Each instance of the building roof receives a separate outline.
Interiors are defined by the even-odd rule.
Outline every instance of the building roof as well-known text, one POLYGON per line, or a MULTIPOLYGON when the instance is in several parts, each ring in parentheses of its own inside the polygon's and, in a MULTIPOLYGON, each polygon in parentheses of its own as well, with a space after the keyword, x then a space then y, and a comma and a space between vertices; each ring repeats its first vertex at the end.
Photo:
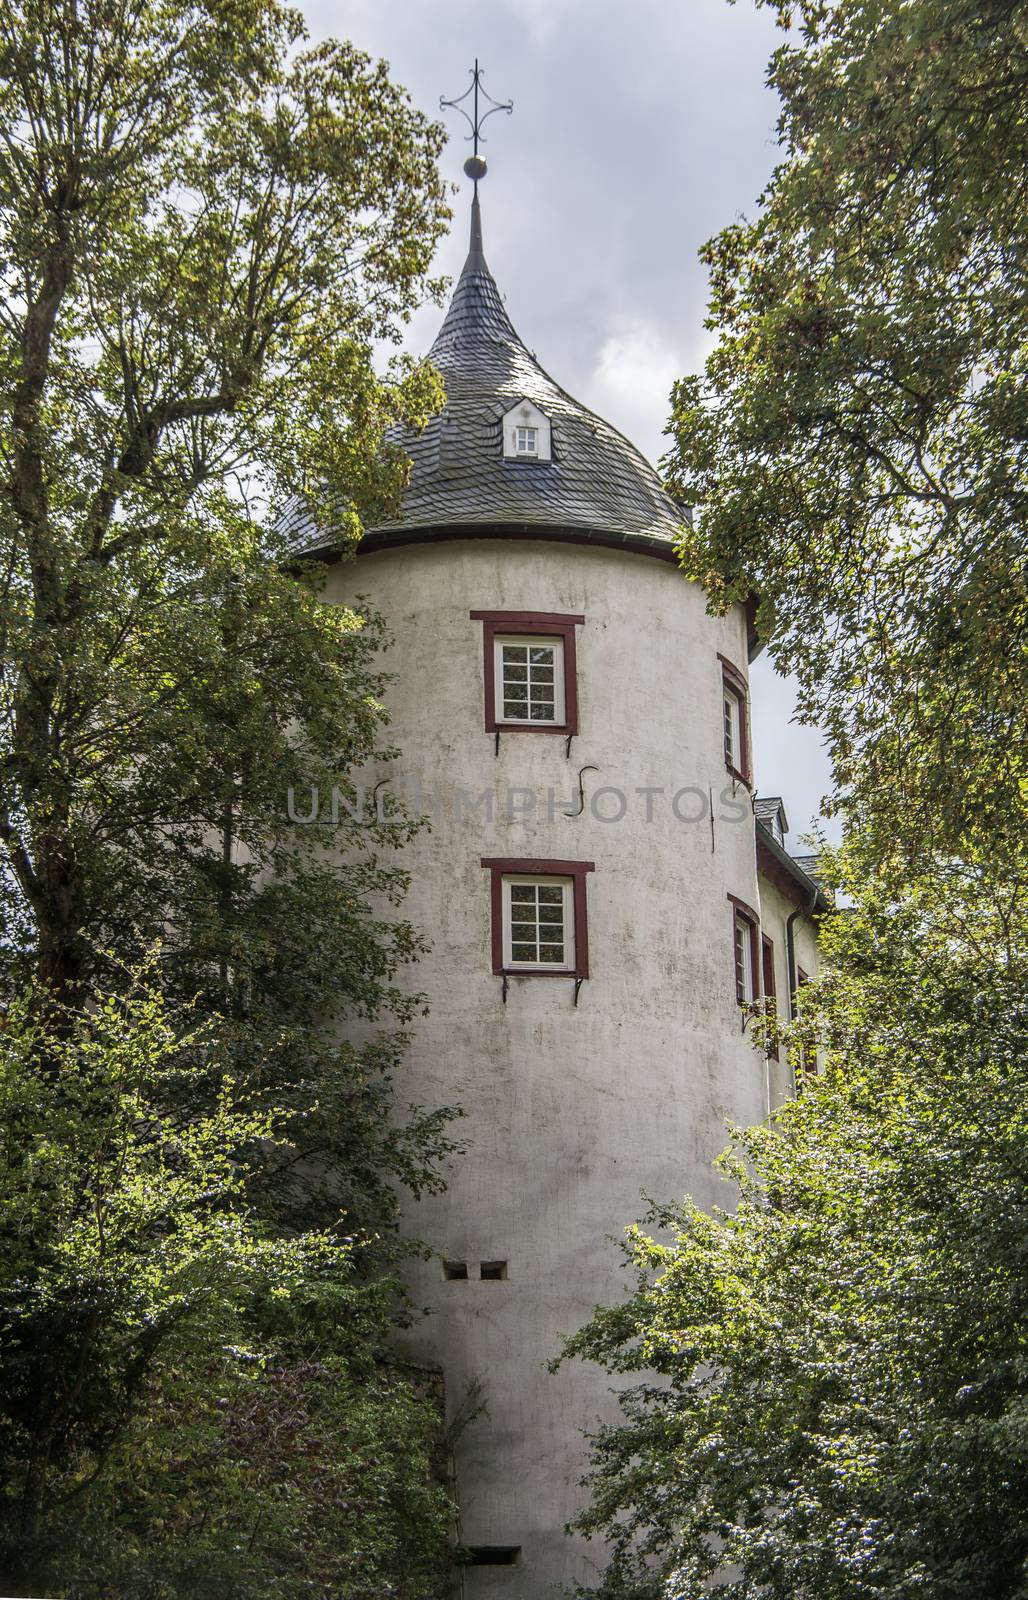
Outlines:
MULTIPOLYGON (((400 432, 396 436, 414 463, 400 517, 365 530, 363 546, 376 546, 459 531, 561 536, 591 542, 624 544, 673 559, 673 544, 688 513, 668 497, 654 468, 616 429, 568 395, 542 368, 514 330, 483 253, 478 194, 473 202, 470 251, 429 357, 444 377, 446 406, 420 433, 400 432), (536 405, 551 422, 552 460, 504 459, 501 419, 522 399, 536 405)), ((297 507, 287 521, 298 553, 330 552, 336 540, 314 529, 297 507)))
POLYGON ((775 836, 779 843, 783 843, 789 828, 783 801, 780 796, 756 796, 753 803, 755 816, 775 836))
POLYGON ((755 819, 755 828, 758 870, 798 908, 813 916, 821 915, 831 909, 831 903, 823 888, 814 875, 817 860, 815 856, 792 857, 773 832, 758 815, 755 819))
POLYGON ((796 856, 792 858, 810 879, 820 885, 824 884, 820 865, 820 857, 814 853, 809 855, 796 856))

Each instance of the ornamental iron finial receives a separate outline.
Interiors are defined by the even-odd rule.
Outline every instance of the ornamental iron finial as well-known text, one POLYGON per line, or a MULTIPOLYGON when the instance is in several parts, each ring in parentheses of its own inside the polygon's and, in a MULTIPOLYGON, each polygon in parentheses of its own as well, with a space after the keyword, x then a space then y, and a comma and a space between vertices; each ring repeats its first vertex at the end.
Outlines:
POLYGON ((464 163, 464 173, 474 181, 476 198, 478 181, 486 175, 487 167, 485 159, 479 153, 479 144, 486 142, 481 128, 488 117, 499 111, 511 114, 513 110, 513 101, 498 103, 482 88, 483 72, 476 57, 471 74, 472 82, 460 97, 450 99, 440 98, 440 109, 455 109, 464 117, 471 131, 465 138, 473 144, 473 152, 464 163), (489 103, 486 110, 480 111, 480 97, 489 103), (472 96, 472 109, 468 110, 462 103, 472 96))

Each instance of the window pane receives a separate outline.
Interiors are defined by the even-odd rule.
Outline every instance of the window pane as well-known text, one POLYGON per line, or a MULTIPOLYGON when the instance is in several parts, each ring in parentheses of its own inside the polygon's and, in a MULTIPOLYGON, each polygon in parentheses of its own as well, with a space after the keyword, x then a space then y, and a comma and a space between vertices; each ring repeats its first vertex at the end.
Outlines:
POLYGON ((545 880, 535 883, 508 883, 506 909, 509 958, 513 964, 550 968, 565 966, 570 960, 566 933, 565 886, 559 882, 545 880))
POLYGON ((748 1004, 754 1000, 756 995, 752 957, 752 933, 750 925, 743 917, 737 916, 735 924, 735 971, 737 1000, 741 1004, 748 1004))
POLYGON ((737 771, 741 771, 744 753, 743 746, 743 731, 744 699, 734 691, 725 687, 723 694, 723 716, 725 756, 726 764, 737 771))
POLYGON ((518 641, 497 639, 497 712, 501 720, 518 722, 558 724, 565 713, 562 677, 563 641, 518 641))

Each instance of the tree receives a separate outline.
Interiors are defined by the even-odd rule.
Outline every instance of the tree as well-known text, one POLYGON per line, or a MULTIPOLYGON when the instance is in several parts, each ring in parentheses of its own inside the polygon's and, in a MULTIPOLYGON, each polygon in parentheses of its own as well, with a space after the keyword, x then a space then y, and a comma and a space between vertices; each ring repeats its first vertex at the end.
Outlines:
POLYGON ((27 927, 39 974, 64 999, 88 974, 97 944, 122 949, 131 932, 173 926, 192 963, 240 961, 224 930, 239 916, 241 892, 283 849, 285 786, 345 775, 372 747, 379 715, 369 636, 354 616, 315 605, 312 584, 282 572, 278 516, 291 495, 359 531, 359 514, 391 500, 404 481, 405 458, 382 440, 390 421, 419 423, 439 401, 438 383, 427 369, 400 368, 388 382, 374 375, 372 341, 392 338, 425 289, 427 265, 446 216, 434 160, 442 137, 368 59, 344 43, 297 51, 298 19, 273 0, 162 7, 9 3, 0 13, 0 250, 6 293, 0 320, 5 375, 0 432, 6 491, 0 513, 3 785, 0 824, 9 872, 8 920, 27 927), (209 833, 228 827, 249 856, 250 872, 210 849, 209 833))
MULTIPOLYGON (((198 1256, 235 1228, 270 1260, 293 1260, 300 1240, 325 1240, 329 1266, 303 1257, 288 1293, 309 1311, 311 1342, 276 1343, 277 1302, 254 1291, 219 1299, 210 1325, 191 1315, 157 1338, 151 1359, 125 1375, 133 1340, 117 1298, 101 1297, 65 1321, 60 1291, 9 1310, 8 1339, 31 1335, 39 1359, 20 1368, 23 1416, 45 1407, 82 1356, 81 1316, 116 1366, 90 1384, 90 1434, 60 1405, 52 1417, 42 1480, 9 1432, 4 1465, 13 1489, 2 1534, 40 1590, 72 1579, 84 1596, 118 1585, 99 1561, 76 1568, 75 1544, 103 1513, 114 1532, 94 1547, 124 1553, 118 1511, 133 1480, 140 1484, 139 1548, 159 1551, 159 1448, 169 1395, 189 1393, 201 1416, 244 1380, 210 1353, 252 1345, 284 1386, 304 1373, 312 1412, 340 1439, 324 1375, 351 1397, 369 1372, 395 1306, 395 1226, 401 1189, 436 1184, 450 1111, 397 1107, 391 1084, 418 1001, 395 981, 421 942, 396 911, 406 882, 394 855, 415 824, 397 809, 359 811, 355 774, 369 761, 388 758, 379 653, 387 642, 381 618, 320 603, 316 566, 300 567, 284 533, 284 509, 301 495, 312 517, 359 534, 363 519, 395 505, 408 462, 386 436, 391 423, 418 426, 441 402, 433 371, 398 360, 380 377, 372 358, 433 286, 426 273, 447 214, 436 162, 442 136, 378 65, 344 42, 306 48, 298 16, 273 0, 187 0, 170 5, 0 0, 0 356, 0 846, 0 990, 22 1020, 31 1082, 59 1080, 101 994, 115 1003, 140 955, 161 948, 153 984, 172 1017, 192 1006, 204 1045, 179 1040, 179 1067, 161 1087, 161 1110, 195 1151, 222 1114, 222 1078, 233 1080, 246 1118, 274 1119, 274 1140, 239 1134, 224 1158, 238 1176, 189 1223, 198 1256), (336 827, 296 825, 287 815, 287 792, 341 797, 336 827), (342 1320, 333 1342, 313 1338, 326 1296, 342 1320)), ((425 1437, 425 1415, 382 1375, 366 1382, 365 1435, 425 1437)), ((289 1571, 300 1521, 275 1544, 254 1543, 249 1593, 289 1571)), ((217 1537, 229 1551, 241 1535, 225 1479, 203 1464, 217 1537)), ((21 1274, 40 1296, 48 1279, 46 1195, 29 1186, 41 1207, 40 1244, 21 1274)), ((15 1129, 17 1158, 30 1170, 46 1132, 43 1118, 15 1129)), ((81 1106, 83 1152, 106 1125, 103 1093, 81 1106)), ((420 1444, 392 1514, 414 1507, 420 1444)), ((437 1508, 425 1484, 425 1545, 434 1547, 437 1508)), ((274 1476, 267 1459, 252 1466, 251 1497, 274 1476)), ((165 1246, 128 1251, 148 1272, 165 1246)), ((183 1459, 203 1458, 200 1443, 178 1438, 183 1459)), ((15 1207, 10 1224, 24 1243, 32 1230, 15 1207)), ((154 1227, 185 1238, 179 1216, 154 1227)))
POLYGON ((4 1198, 0 1251, 0 1452, 4 1484, 0 1529, 4 1581, 71 1597, 208 1595, 365 1594, 388 1588, 406 1597, 431 1596, 446 1555, 450 1503, 433 1457, 441 1433, 438 1408, 403 1373, 376 1360, 375 1349, 390 1325, 389 1285, 364 1286, 358 1269, 359 1241, 327 1232, 282 1236, 247 1202, 260 1151, 297 1125, 226 1074, 212 1026, 170 1010, 149 970, 132 976, 118 995, 96 991, 89 1007, 42 1036, 33 996, 10 1007, 0 1037, 0 1169, 4 1198), (210 1087, 208 1113, 181 1110, 183 1080, 193 1101, 201 1072, 210 1087))
POLYGON ((330 1212, 362 1193, 394 1213, 389 1173, 424 1181, 439 1122, 393 1127, 387 1080, 398 1056, 395 1036, 349 1050, 331 1032, 341 1016, 406 1021, 416 1006, 391 980, 419 946, 412 929, 388 915, 405 883, 389 853, 409 835, 406 819, 341 811, 327 852, 324 829, 297 827, 287 817, 287 792, 354 795, 353 770, 381 751, 381 620, 318 603, 316 572, 285 570, 280 510, 294 495, 359 532, 359 514, 391 501, 404 481, 405 458, 383 438, 390 421, 423 419, 440 398, 437 379, 421 367, 376 377, 371 342, 393 337, 426 286, 425 269, 446 215, 434 160, 441 140, 378 66, 344 43, 302 51, 297 16, 268 0, 235 6, 10 6, 0 12, 0 251, 8 292, 0 313, 5 369, 0 441, 8 491, 0 505, 0 839, 5 849, 3 966, 16 993, 30 971, 62 1005, 162 941, 165 983, 223 1016, 240 1070, 260 1070, 302 1106, 325 1106, 314 1145, 333 1179, 330 1212))
POLYGON ((799 1035, 823 1042, 826 1070, 770 1126, 739 1131, 722 1167, 739 1195, 737 1207, 708 1216, 691 1204, 661 1208, 648 1220, 671 1233, 632 1228, 626 1247, 637 1285, 628 1301, 600 1311, 568 1348, 617 1374, 625 1418, 596 1437, 584 1530, 612 1540, 612 1560, 598 1593, 620 1600, 717 1594, 749 1600, 965 1600, 1024 1596, 1028 1555, 1026 1314, 1028 1310, 1028 1098, 1023 1050, 1028 940, 990 892, 961 891, 964 938, 953 939, 953 885, 940 894, 923 887, 901 899, 873 896, 829 927, 829 975, 810 991, 799 1035))
POLYGON ((709 1217, 688 1202, 659 1208, 627 1237, 637 1288, 625 1303, 601 1309, 567 1348, 617 1376, 624 1418, 594 1439, 590 1506, 578 1525, 612 1541, 603 1596, 831 1600, 1012 1600, 1027 1593, 1025 1162, 1025 891, 1026 344, 1025 215, 1028 8, 1011 0, 801 0, 774 6, 801 37, 772 58, 784 154, 754 223, 728 227, 706 248, 718 342, 703 374, 676 385, 668 462, 675 490, 699 507, 681 546, 686 571, 706 583, 715 609, 756 592, 759 624, 779 664, 798 673, 804 712, 827 726, 848 834, 839 877, 851 904, 822 928, 826 975, 805 992, 789 1047, 822 1050, 826 1071, 766 1127, 737 1131, 723 1164, 738 1203, 709 1217))
POLYGON ((800 39, 775 53, 768 78, 782 100, 779 136, 784 152, 754 222, 730 225, 704 249, 711 271, 710 323, 719 337, 704 374, 676 386, 668 464, 676 490, 700 507, 683 559, 720 606, 753 590, 760 596, 759 624, 779 665, 800 676, 803 711, 828 729, 844 810, 887 855, 914 862, 979 852, 1021 878, 1026 782, 1025 620, 1028 614, 1025 360, 1028 296, 1025 211, 1028 9, 1020 0, 834 0, 775 5, 785 26, 798 22, 800 39))

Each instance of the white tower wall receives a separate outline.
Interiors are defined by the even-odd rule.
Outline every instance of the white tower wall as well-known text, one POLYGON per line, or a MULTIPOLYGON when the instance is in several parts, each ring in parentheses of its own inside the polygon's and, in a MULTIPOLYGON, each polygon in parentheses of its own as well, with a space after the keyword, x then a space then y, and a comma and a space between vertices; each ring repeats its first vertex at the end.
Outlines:
MULTIPOLYGON (((463 1543, 522 1547, 517 1565, 467 1569, 465 1594, 542 1600, 596 1575, 603 1551, 562 1531, 582 1503, 583 1431, 613 1412, 605 1374, 577 1363, 549 1376, 545 1365, 594 1309, 628 1289, 611 1238, 644 1211, 643 1195, 726 1203, 709 1163, 726 1142, 725 1117, 753 1123, 766 1114, 767 1076, 742 1027, 734 990, 731 895, 758 906, 753 827, 748 791, 734 787, 724 763, 720 653, 746 673, 746 629, 741 607, 720 621, 707 616, 703 594, 668 561, 594 545, 539 540, 464 538, 381 549, 329 569, 327 598, 344 603, 362 593, 384 614, 396 641, 384 664, 396 676, 387 698, 403 776, 435 797, 435 819, 405 853, 413 878, 404 914, 432 940, 432 951, 407 977, 430 997, 431 1014, 418 1022, 402 1097, 427 1105, 460 1102, 468 1153, 452 1165, 447 1192, 411 1207, 408 1228, 437 1254, 409 1272, 414 1298, 431 1312, 404 1337, 405 1353, 441 1364, 451 1413, 478 1380, 487 1410, 457 1442, 463 1543), (573 977, 511 976, 505 1005, 490 957, 490 877, 482 857, 570 859, 596 863, 587 880, 590 970, 575 1007, 573 977), (468 614, 477 610, 582 614, 577 632, 579 728, 567 756, 563 736, 533 732, 502 733, 498 748, 484 726, 483 627, 468 614), (621 790, 628 808, 620 821, 598 821, 589 804, 599 788, 621 790), (497 813, 454 815, 457 788, 474 798, 493 790, 497 813), (505 803, 508 785, 539 797, 533 814, 510 816, 505 803), (480 1281, 481 1261, 507 1261, 506 1281, 480 1281), (444 1281, 442 1260, 468 1263, 468 1281, 444 1281), (585 814, 567 818, 584 765, 585 814)), ((621 802, 608 793, 599 808, 613 816, 621 802)))

